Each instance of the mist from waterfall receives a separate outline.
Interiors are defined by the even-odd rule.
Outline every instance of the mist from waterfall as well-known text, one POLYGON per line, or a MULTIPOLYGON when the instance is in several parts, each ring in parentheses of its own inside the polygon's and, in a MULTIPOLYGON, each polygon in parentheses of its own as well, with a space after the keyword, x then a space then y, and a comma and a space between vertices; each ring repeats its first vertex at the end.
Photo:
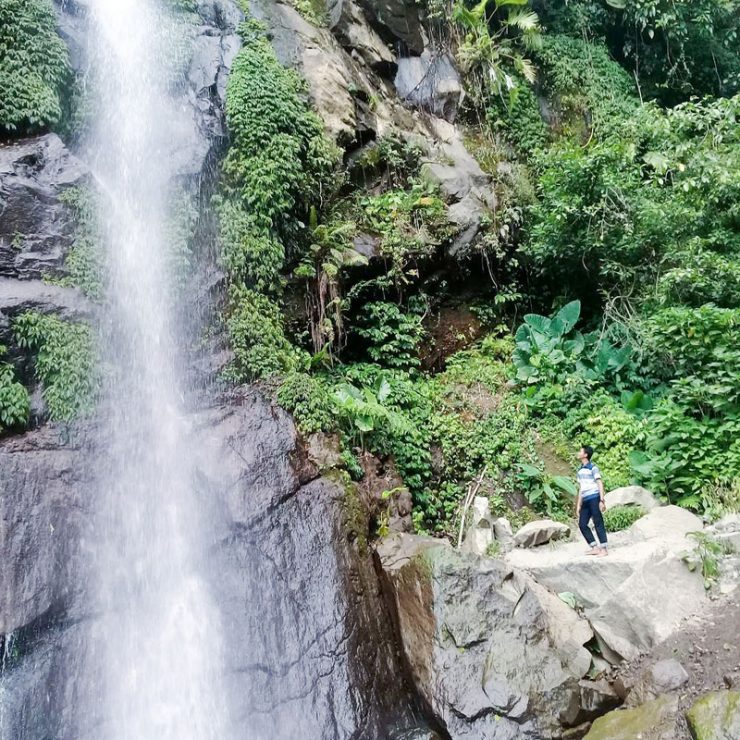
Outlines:
POLYGON ((209 502, 199 495, 192 468, 194 456, 183 399, 186 392, 178 358, 184 332, 175 319, 167 246, 167 223, 171 189, 178 173, 174 171, 183 113, 172 97, 170 71, 177 55, 167 11, 153 0, 91 0, 90 33, 96 96, 89 154, 101 200, 101 218, 110 269, 109 307, 103 351, 106 379, 107 452, 101 459, 94 537, 90 546, 96 613, 87 661, 88 679, 95 685, 89 709, 101 718, 95 740, 224 740, 228 723, 219 615, 208 584, 209 502))

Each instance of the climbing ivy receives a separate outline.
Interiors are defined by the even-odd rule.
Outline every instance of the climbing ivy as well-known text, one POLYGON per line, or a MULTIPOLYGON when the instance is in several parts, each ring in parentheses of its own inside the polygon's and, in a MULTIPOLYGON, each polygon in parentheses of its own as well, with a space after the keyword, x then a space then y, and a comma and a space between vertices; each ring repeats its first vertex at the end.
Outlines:
MULTIPOLYGON (((17 379, 13 365, 8 362, 0 362, 0 432, 15 427, 23 427, 28 421, 30 404, 27 390, 17 379)), ((7 348, 0 344, 0 357, 6 354, 7 348)))
POLYGON ((66 46, 56 32, 54 9, 50 0, 0 0, 0 78, 2 89, 0 96, 0 131, 21 135, 45 129, 59 123, 63 114, 62 99, 65 85, 70 81, 70 69, 66 46))
POLYGON ((13 326, 14 335, 19 346, 34 353, 36 375, 43 387, 43 395, 48 407, 50 418, 54 420, 69 421, 93 411, 98 388, 97 354, 91 328, 87 324, 69 322, 52 315, 44 315, 34 312, 26 312, 15 319, 13 326))

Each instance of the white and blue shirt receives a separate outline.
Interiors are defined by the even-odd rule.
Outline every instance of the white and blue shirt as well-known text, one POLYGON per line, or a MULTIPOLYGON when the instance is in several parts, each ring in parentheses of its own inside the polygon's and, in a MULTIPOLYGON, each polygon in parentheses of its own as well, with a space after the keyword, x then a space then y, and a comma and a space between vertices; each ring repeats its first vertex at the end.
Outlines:
POLYGON ((584 500, 600 496, 598 482, 601 478, 601 474, 597 466, 589 461, 586 465, 582 465, 578 471, 577 476, 580 489, 581 500, 584 500))

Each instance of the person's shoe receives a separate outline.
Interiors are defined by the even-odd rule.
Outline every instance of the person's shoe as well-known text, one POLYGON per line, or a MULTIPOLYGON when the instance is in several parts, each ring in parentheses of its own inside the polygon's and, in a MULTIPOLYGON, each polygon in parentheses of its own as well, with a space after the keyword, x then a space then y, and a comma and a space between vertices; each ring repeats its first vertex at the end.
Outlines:
POLYGON ((608 550, 605 548, 598 548, 597 552, 593 553, 598 557, 601 557, 608 556, 608 550))
POLYGON ((595 546, 591 546, 589 550, 585 552, 586 555, 593 556, 597 554, 598 550, 599 549, 595 546))

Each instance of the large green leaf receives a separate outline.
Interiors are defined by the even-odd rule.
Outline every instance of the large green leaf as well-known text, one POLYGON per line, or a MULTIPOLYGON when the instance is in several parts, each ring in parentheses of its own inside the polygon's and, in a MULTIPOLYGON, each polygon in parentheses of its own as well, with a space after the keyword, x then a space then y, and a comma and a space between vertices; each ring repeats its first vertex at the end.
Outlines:
POLYGON ((549 336, 550 332, 551 319, 538 314, 528 314, 524 316, 524 320, 532 329, 541 334, 549 336))
POLYGON ((558 336, 563 336, 571 331, 575 326, 580 317, 581 309, 581 304, 579 300, 575 300, 565 305, 558 311, 553 320, 557 325, 560 331, 558 336))

